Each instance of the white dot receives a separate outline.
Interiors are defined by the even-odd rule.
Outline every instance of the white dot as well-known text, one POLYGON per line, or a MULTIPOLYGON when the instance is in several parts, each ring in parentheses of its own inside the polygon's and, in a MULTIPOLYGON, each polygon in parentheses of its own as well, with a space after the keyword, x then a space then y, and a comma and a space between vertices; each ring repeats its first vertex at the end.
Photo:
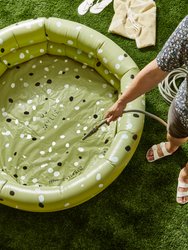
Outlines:
POLYGON ((49 164, 45 163, 41 165, 41 168, 43 168, 47 166, 49 164))
POLYGON ((3 44, 3 40, 4 39, 0 38, 0 44, 3 44))
POLYGON ((98 53, 100 54, 104 51, 102 49, 98 49, 98 53))
POLYGON ((119 159, 119 158, 115 156, 111 156, 110 155, 109 160, 115 163, 117 163, 119 159))
POLYGON ((63 139, 65 138, 65 135, 61 135, 60 138, 63 139))
POLYGON ((53 173, 53 168, 48 168, 48 172, 51 173, 53 173))
POLYGON ((24 138, 24 134, 20 134, 20 138, 23 139, 24 138))
POLYGON ((78 150, 80 152, 84 152, 84 148, 83 147, 79 147, 78 150))
POLYGON ((80 164, 78 162, 74 162, 74 166, 78 166, 80 164))
POLYGON ((40 49, 40 53, 44 53, 44 49, 40 49))
POLYGON ((109 72, 106 68, 104 71, 104 72, 106 75, 110 73, 109 72))
POLYGON ((25 86, 23 87, 28 87, 30 85, 26 82, 25 81, 23 85, 25 86))
POLYGON ((97 156, 101 159, 105 157, 104 156, 103 154, 99 154, 99 156, 97 156))
POLYGON ((130 129, 134 126, 130 123, 126 124, 126 129, 130 129))
POLYGON ((5 117, 8 115, 7 112, 3 112, 2 115, 5 117))
POLYGON ((99 184, 99 188, 103 188, 104 185, 103 184, 99 184))
POLYGON ((89 128, 86 126, 82 129, 85 131, 89 128))
POLYGON ((52 90, 53 89, 47 89, 47 94, 51 94, 52 90))
POLYGON ((65 146, 66 148, 70 147, 70 144, 68 143, 67 142, 65 146))
POLYGON ((38 200, 39 198, 39 202, 44 202, 44 196, 43 195, 39 195, 38 200))
POLYGON ((7 148, 11 145, 8 143, 6 143, 5 146, 7 148))
POLYGON ((56 24, 57 27, 61 27, 62 25, 63 24, 59 21, 57 21, 56 24))
POLYGON ((103 84, 102 86, 103 88, 107 88, 107 84, 103 84))
POLYGON ((57 177, 61 174, 60 173, 59 171, 55 171, 54 174, 55 177, 57 177))
POLYGON ((128 135, 126 134, 122 134, 121 139, 128 139, 128 135))
POLYGON ((36 178, 32 179, 33 184, 34 183, 37 183, 38 179, 36 178))
POLYGON ((45 151, 40 151, 40 154, 43 155, 45 154, 45 151))
POLYGON ((29 121, 27 121, 24 123, 26 127, 27 126, 29 125, 29 121))
POLYGON ((70 206, 70 203, 66 203, 65 202, 64 207, 66 207, 70 206))
POLYGON ((54 125, 54 129, 57 129, 58 126, 56 125, 54 125))
POLYGON ((11 162, 12 161, 12 157, 9 157, 8 160, 8 162, 11 162))
POLYGON ((29 133, 27 136, 27 139, 31 139, 32 137, 29 133))
POLYGON ((32 65, 33 70, 35 67, 36 69, 36 65, 32 65))
POLYGON ((52 148, 51 146, 48 150, 49 154, 50 153, 52 152, 52 148))
POLYGON ((79 130, 77 130, 76 133, 79 134, 82 132, 79 130))
POLYGON ((75 106, 74 108, 75 110, 79 110, 81 108, 79 106, 75 106))
POLYGON ((120 64, 116 64, 115 67, 117 69, 121 68, 120 67, 120 64))
POLYGON ((96 180, 98 181, 101 180, 101 174, 99 172, 96 176, 96 180))
POLYGON ((76 30, 80 31, 78 30, 81 30, 82 27, 81 26, 77 26, 76 29, 76 30))
POLYGON ((64 87, 65 88, 69 88, 69 84, 65 84, 64 87))
POLYGON ((103 58, 103 62, 106 63, 109 61, 105 58, 103 58))
POLYGON ((32 107, 33 110, 36 110, 36 106, 34 104, 32 107))
POLYGON ((125 58, 123 57, 125 56, 121 55, 119 57, 118 55, 118 60, 121 61, 125 58))
POLYGON ((27 103, 30 104, 32 103, 32 100, 28 100, 27 103))
POLYGON ((16 84, 14 83, 12 83, 11 86, 11 88, 15 88, 16 84))
POLYGON ((68 40, 67 42, 69 45, 73 45, 73 41, 72 40, 68 40))
POLYGON ((18 119, 16 119, 15 122, 16 125, 20 124, 19 123, 18 119))
POLYGON ((24 53, 20 53, 19 58, 20 56, 20 60, 21 59, 25 58, 25 54, 24 53))
POLYGON ((114 80, 111 79, 110 82, 113 86, 114 84, 114 80))

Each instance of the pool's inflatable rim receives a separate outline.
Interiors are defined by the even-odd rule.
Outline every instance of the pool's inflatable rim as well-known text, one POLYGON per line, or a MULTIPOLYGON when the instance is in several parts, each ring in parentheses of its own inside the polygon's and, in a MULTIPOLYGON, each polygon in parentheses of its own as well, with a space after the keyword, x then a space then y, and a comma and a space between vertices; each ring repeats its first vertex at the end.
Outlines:
MULTIPOLYGON (((0 31, 0 75, 2 75, 7 69, 42 55, 47 54, 62 56, 67 56, 77 61, 87 65, 93 68, 120 93, 124 91, 128 87, 132 80, 139 70, 137 66, 127 53, 111 40, 105 36, 91 28, 79 23, 53 17, 47 18, 42 17, 35 19, 23 21, 6 27, 0 31)), ((33 186, 24 186, 16 182, 14 178, 6 174, 0 166, 0 203, 19 209, 36 212, 45 212, 63 210, 80 204, 91 198, 102 191, 118 177, 132 157, 138 145, 142 133, 144 121, 144 116, 139 114, 128 114, 117 121, 117 132, 110 148, 103 159, 99 159, 94 166, 88 166, 84 172, 78 176, 60 186, 39 187, 33 186)), ((131 108, 145 110, 145 104, 144 95, 127 105, 127 109, 131 108)))

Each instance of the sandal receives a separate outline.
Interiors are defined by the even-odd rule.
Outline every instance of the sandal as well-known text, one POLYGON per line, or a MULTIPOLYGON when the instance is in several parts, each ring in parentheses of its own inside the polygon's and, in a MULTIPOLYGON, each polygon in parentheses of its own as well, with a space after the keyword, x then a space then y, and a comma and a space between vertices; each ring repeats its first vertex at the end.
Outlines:
POLYGON ((173 153, 169 153, 166 149, 165 144, 165 142, 161 142, 159 145, 160 148, 163 154, 164 155, 160 156, 158 154, 158 147, 157 145, 153 145, 147 152, 146 155, 146 159, 147 157, 148 162, 153 162, 164 157, 171 155, 173 153), (148 158, 150 149, 151 150, 153 151, 153 157, 154 159, 153 160, 149 160, 148 158))
POLYGON ((78 14, 83 15, 87 13, 89 9, 93 4, 93 2, 96 0, 85 0, 79 5, 78 10, 78 14))
MULTIPOLYGON (((178 191, 178 188, 188 188, 188 183, 183 182, 182 180, 178 179, 178 181, 177 194, 176 199, 186 197, 188 197, 188 191, 178 191)), ((188 204, 188 200, 184 201, 178 201, 177 199, 177 203, 181 204, 182 205, 186 204, 187 202, 188 204)))
POLYGON ((113 0, 103 0, 99 2, 99 0, 97 2, 97 3, 90 8, 90 12, 94 14, 98 14, 98 13, 102 12, 102 10, 110 4, 113 0))

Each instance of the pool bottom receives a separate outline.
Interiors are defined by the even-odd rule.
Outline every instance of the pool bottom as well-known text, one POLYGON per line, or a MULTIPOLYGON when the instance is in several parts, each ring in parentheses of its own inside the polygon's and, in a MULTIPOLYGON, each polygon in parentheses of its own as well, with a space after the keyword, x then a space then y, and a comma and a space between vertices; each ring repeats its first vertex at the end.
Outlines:
POLYGON ((0 79, 1 93, 0 108, 1 106, 0 121, 1 132, 0 136, 1 144, 1 154, 0 169, 9 175, 22 185, 37 186, 62 185, 62 183, 74 178, 80 174, 88 167, 95 163, 98 158, 103 158, 111 144, 115 134, 116 124, 112 122, 110 126, 103 125, 96 134, 82 142, 82 137, 96 124, 102 120, 105 112, 117 99, 117 94, 114 88, 109 84, 93 69, 66 57, 44 55, 8 70, 4 74, 0 79))

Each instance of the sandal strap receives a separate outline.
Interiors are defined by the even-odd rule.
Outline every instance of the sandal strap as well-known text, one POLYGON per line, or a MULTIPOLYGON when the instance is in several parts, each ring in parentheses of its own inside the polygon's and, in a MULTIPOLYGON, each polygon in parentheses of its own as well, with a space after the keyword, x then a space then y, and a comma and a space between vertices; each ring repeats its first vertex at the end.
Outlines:
POLYGON ((188 191, 184 192, 177 191, 177 198, 187 197, 188 195, 188 191))
POLYGON ((164 156, 167 156, 171 154, 172 153, 169 153, 166 149, 165 143, 166 144, 165 142, 161 142, 160 145, 160 147, 162 151, 164 156))
POLYGON ((183 182, 179 180, 178 183, 178 187, 183 188, 188 188, 188 183, 183 182))

